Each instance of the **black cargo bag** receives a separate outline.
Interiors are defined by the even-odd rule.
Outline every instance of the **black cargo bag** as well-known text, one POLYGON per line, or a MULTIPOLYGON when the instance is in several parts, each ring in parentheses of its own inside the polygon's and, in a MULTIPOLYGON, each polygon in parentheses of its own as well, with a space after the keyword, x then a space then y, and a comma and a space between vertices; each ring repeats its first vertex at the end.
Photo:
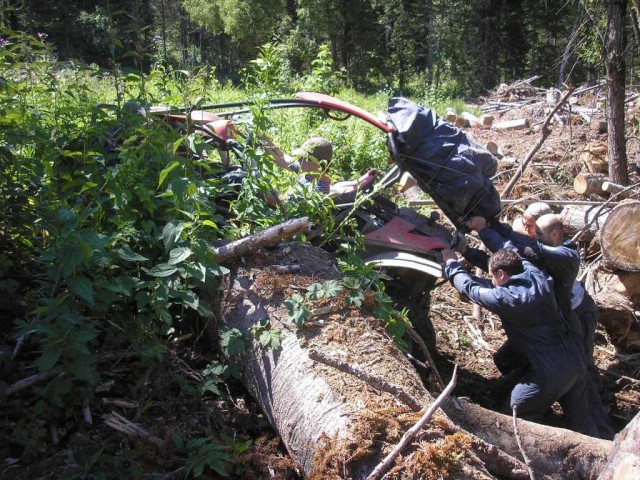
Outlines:
POLYGON ((399 154, 397 160, 401 169, 409 172, 416 180, 421 189, 428 194, 457 228, 464 229, 464 223, 469 217, 478 215, 491 219, 498 216, 501 210, 500 197, 491 180, 497 169, 497 161, 489 151, 474 142, 465 135, 463 131, 442 119, 433 110, 400 97, 390 99, 388 105, 388 115, 396 130, 394 136, 399 154))

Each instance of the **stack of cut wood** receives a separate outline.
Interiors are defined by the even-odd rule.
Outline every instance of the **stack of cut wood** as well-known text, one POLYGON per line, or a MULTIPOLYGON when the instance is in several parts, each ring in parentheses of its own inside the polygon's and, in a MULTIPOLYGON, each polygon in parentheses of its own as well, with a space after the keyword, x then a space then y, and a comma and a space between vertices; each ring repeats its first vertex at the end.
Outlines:
MULTIPOLYGON (((591 225, 601 225, 597 234, 601 250, 602 260, 597 268, 590 270, 587 276, 587 287, 601 311, 600 320, 614 342, 627 348, 640 350, 640 326, 637 319, 640 314, 640 201, 630 199, 620 203, 614 208, 609 210, 593 207, 590 213, 595 220, 591 225)), ((573 217, 564 213, 563 221, 573 217)), ((583 217, 584 221, 588 222, 587 217, 583 217)))

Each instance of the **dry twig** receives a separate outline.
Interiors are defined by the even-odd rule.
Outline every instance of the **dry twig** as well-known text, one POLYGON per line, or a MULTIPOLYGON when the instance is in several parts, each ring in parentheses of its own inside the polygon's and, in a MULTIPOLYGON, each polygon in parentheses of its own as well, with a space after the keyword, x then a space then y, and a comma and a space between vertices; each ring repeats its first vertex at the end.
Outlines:
POLYGON ((527 468, 531 480, 536 480, 536 476, 531 466, 531 461, 525 452, 522 443, 518 429, 517 420, 517 407, 515 404, 513 407, 513 422, 514 434, 516 438, 517 444, 523 457, 524 462, 527 468))
POLYGON ((375 468, 366 480, 379 480, 389 469, 394 461, 415 437, 420 430, 424 427, 434 414, 439 407, 443 404, 455 387, 457 378, 457 365, 455 365, 451 380, 447 386, 415 425, 408 430, 396 446, 375 468))

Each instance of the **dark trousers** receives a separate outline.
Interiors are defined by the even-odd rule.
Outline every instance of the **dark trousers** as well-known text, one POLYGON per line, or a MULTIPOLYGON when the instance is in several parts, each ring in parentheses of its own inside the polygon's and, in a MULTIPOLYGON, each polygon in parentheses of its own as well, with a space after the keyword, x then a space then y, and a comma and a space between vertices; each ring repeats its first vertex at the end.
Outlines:
POLYGON ((532 421, 541 421, 545 413, 557 400, 560 404, 570 429, 596 437, 600 436, 589 411, 589 404, 586 393, 587 383, 586 366, 584 362, 580 346, 573 341, 567 341, 563 344, 552 347, 538 348, 529 353, 528 357, 515 350, 508 341, 494 354, 494 362, 503 375, 520 368, 524 372, 511 392, 509 404, 510 408, 517 407, 517 416, 532 421))

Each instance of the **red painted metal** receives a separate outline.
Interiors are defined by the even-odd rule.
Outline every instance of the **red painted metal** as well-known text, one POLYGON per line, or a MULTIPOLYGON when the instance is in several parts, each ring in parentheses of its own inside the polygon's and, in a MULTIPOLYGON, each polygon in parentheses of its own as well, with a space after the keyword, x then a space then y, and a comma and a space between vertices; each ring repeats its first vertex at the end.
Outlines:
POLYGON ((438 239, 417 233, 411 233, 417 226, 399 217, 394 217, 391 221, 379 229, 365 235, 365 243, 418 253, 433 253, 433 251, 450 247, 438 239))
POLYGON ((370 113, 358 107, 328 95, 314 92, 296 92, 296 97, 306 100, 316 101, 320 104, 358 117, 370 123, 388 133, 393 131, 392 127, 386 124, 370 113))

